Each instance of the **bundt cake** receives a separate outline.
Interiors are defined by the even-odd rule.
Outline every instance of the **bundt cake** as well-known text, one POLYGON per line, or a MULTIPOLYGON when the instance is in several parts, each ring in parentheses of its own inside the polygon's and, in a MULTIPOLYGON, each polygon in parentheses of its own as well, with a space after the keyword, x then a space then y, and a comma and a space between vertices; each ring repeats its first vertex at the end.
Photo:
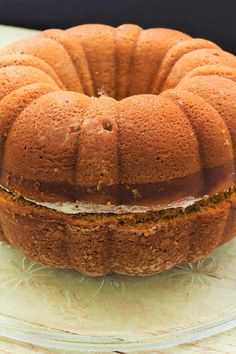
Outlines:
POLYGON ((52 266, 77 269, 87 275, 101 275, 111 272, 134 275, 147 275, 162 271, 181 263, 196 260, 204 256, 217 246, 236 236, 235 160, 236 152, 236 57, 224 51, 211 41, 193 38, 176 30, 160 28, 144 30, 136 25, 126 24, 117 28, 97 24, 77 26, 66 30, 47 30, 34 37, 15 43, 0 51, 0 213, 1 237, 35 261, 52 266))

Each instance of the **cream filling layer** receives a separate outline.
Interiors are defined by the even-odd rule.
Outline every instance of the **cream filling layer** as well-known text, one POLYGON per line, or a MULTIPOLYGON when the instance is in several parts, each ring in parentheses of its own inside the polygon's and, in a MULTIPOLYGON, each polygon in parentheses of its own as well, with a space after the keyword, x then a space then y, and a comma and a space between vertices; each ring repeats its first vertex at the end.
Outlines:
MULTIPOLYGON (((191 205, 200 200, 202 198, 197 198, 190 196, 187 198, 165 205, 165 207, 161 207, 160 205, 152 206, 140 206, 136 205, 132 206, 128 205, 107 205, 91 203, 77 201, 75 202, 46 202, 38 201, 20 196, 25 200, 35 204, 39 206, 45 207, 65 214, 93 213, 106 214, 110 213, 114 214, 135 213, 142 213, 154 211, 164 210, 168 209, 181 207, 182 208, 186 208, 191 205)), ((1 188, 9 193, 14 194, 9 190, 0 184, 0 188, 1 188)))
POLYGON ((113 205, 107 205, 90 203, 80 202, 57 202, 53 203, 45 202, 40 202, 26 198, 23 198, 37 205, 41 206, 61 212, 67 214, 92 213, 105 213, 103 214, 111 213, 115 214, 134 213, 141 213, 160 210, 163 209, 167 209, 180 207, 185 208, 195 203, 199 199, 194 199, 193 197, 189 197, 189 198, 178 202, 169 204, 163 208, 157 206, 149 207, 145 206, 113 205))

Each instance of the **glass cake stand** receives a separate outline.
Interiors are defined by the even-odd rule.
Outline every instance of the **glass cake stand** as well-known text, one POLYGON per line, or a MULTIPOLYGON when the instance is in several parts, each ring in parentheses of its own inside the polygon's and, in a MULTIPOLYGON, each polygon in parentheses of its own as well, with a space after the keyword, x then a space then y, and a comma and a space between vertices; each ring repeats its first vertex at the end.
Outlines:
POLYGON ((111 275, 95 278, 84 276, 76 271, 55 269, 31 262, 12 247, 2 242, 0 246, 0 336, 50 348, 66 350, 101 351, 123 351, 147 349, 156 349, 189 342, 216 334, 236 326, 236 239, 219 248, 202 260, 195 263, 182 265, 161 274, 149 277, 129 277, 117 275, 111 275))

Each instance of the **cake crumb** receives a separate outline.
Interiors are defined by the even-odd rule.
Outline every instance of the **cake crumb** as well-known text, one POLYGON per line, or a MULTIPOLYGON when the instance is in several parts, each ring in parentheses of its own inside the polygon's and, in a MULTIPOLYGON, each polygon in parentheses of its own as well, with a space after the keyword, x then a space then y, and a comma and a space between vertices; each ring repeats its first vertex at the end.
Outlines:
POLYGON ((69 128, 71 132, 75 132, 79 131, 80 127, 80 124, 78 123, 73 123, 71 124, 70 124, 69 128))
POLYGON ((97 191, 101 191, 102 187, 101 186, 101 182, 100 180, 96 187, 97 191))
POLYGON ((230 142, 228 138, 227 140, 225 140, 224 144, 225 146, 229 146, 230 144, 230 142))
POLYGON ((135 199, 141 197, 141 195, 138 189, 132 189, 132 192, 135 199))
POLYGON ((99 97, 104 96, 108 96, 108 95, 104 87, 103 86, 97 90, 98 94, 99 97))

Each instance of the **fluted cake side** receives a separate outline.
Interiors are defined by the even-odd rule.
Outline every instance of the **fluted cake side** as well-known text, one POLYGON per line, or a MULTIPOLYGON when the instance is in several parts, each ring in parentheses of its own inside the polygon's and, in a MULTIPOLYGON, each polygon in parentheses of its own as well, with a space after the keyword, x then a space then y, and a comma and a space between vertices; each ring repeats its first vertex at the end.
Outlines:
POLYGON ((208 40, 193 38, 178 31, 161 28, 144 30, 138 26, 129 24, 115 28, 104 25, 80 25, 64 31, 55 29, 45 31, 35 37, 17 42, 0 51, 0 185, 0 219, 3 237, 30 257, 42 263, 63 267, 73 267, 87 274, 98 275, 110 272, 147 275, 169 268, 179 263, 200 258, 217 246, 234 236, 235 212, 236 88, 236 58, 208 40), (78 213, 74 215, 50 209, 50 203, 77 203, 78 213), (112 211, 114 206, 123 206, 124 211, 118 215, 112 211), (111 212, 100 212, 101 206, 111 207, 111 212), (80 206, 81 202, 89 206, 86 212, 80 206), (88 211, 91 203, 94 211, 88 211), (190 198, 192 203, 185 205, 190 198))

